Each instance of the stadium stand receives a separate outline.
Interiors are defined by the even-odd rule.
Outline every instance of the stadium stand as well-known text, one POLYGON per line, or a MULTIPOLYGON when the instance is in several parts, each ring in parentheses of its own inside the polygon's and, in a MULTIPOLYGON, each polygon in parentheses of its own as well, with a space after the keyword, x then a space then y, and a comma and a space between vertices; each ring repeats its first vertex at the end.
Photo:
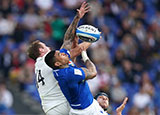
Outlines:
MULTIPOLYGON (((160 115, 160 97, 159 99, 160 91, 160 25, 160 0, 88 0, 91 6, 91 12, 85 16, 79 24, 90 24, 99 28, 102 33, 102 39, 92 45, 89 49, 89 55, 97 67, 98 71, 97 78, 90 81, 88 81, 94 96, 99 91, 104 91, 110 96, 111 100, 110 113, 114 113, 115 108, 122 102, 124 96, 129 96, 129 101, 123 113, 125 115, 139 115, 148 113, 150 115, 160 115), (98 83, 93 87, 93 82, 98 83)), ((75 9, 78 8, 83 0, 45 0, 45 4, 43 0, 0 0, 1 7, 0 8, 0 65, 1 79, 6 80, 8 89, 12 92, 16 90, 10 87, 15 86, 19 92, 19 96, 23 96, 24 92, 32 98, 28 98, 36 103, 40 103, 39 96, 35 85, 34 66, 34 61, 28 58, 26 52, 26 48, 31 41, 38 39, 44 42, 48 45, 54 48, 59 48, 62 42, 64 33, 75 14, 75 9)), ((0 113, 13 114, 13 115, 18 112, 14 110, 15 106, 6 106, 2 103, 0 106, 0 113)), ((0 94, 0 103, 3 98, 0 94)), ((82 63, 78 61, 80 66, 82 63)))

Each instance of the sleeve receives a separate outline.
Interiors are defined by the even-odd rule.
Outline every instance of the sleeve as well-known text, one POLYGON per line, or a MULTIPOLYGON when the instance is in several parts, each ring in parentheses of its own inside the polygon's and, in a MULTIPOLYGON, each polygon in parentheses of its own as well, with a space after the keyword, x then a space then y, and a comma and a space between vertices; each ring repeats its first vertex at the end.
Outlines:
POLYGON ((84 80, 85 79, 85 75, 84 71, 80 68, 71 68, 68 73, 70 76, 69 80, 73 81, 74 82, 80 82, 84 80))

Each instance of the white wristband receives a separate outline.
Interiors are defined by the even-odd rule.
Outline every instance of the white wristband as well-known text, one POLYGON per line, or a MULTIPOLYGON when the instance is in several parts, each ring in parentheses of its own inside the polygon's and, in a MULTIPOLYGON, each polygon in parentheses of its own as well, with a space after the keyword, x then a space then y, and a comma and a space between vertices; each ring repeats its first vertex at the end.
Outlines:
POLYGON ((85 62, 90 59, 88 57, 86 51, 82 51, 81 56, 82 54, 82 60, 85 62))

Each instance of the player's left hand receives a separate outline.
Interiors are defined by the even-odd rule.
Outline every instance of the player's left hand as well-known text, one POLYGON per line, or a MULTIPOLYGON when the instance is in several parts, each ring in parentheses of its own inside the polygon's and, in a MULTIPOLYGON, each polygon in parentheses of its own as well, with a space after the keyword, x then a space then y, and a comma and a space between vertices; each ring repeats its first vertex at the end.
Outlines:
POLYGON ((90 6, 88 6, 88 3, 84 2, 83 2, 79 10, 78 8, 77 10, 79 18, 82 18, 85 14, 86 13, 89 11, 90 11, 90 6))
POLYGON ((127 98, 126 96, 122 104, 116 109, 117 115, 121 115, 121 113, 125 107, 126 104, 128 100, 128 96, 127 98))

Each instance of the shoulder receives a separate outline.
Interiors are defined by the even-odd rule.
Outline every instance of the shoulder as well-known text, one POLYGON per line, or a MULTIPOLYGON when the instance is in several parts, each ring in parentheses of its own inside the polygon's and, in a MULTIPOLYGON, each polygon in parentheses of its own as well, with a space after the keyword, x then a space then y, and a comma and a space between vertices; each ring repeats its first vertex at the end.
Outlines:
POLYGON ((54 74, 57 76, 63 76, 67 77, 68 75, 68 77, 77 76, 83 76, 84 74, 83 70, 80 68, 68 66, 70 67, 62 69, 54 70, 54 74))
POLYGON ((75 75, 79 75, 82 76, 84 72, 83 71, 81 68, 75 68, 73 72, 74 72, 75 75))
POLYGON ((67 72, 69 72, 76 75, 82 75, 83 71, 82 69, 75 66, 70 66, 67 70, 66 68, 67 72))
POLYGON ((75 67, 69 66, 69 67, 64 69, 65 76, 66 75, 68 75, 69 73, 70 76, 74 74, 75 67))
POLYGON ((65 69, 64 72, 65 75, 69 75, 70 77, 77 76, 83 76, 84 74, 83 70, 80 68, 70 66, 70 67, 65 69))
POLYGON ((68 74, 72 74, 73 73, 73 69, 69 67, 67 68, 61 69, 53 70, 53 73, 57 76, 67 76, 68 74))

